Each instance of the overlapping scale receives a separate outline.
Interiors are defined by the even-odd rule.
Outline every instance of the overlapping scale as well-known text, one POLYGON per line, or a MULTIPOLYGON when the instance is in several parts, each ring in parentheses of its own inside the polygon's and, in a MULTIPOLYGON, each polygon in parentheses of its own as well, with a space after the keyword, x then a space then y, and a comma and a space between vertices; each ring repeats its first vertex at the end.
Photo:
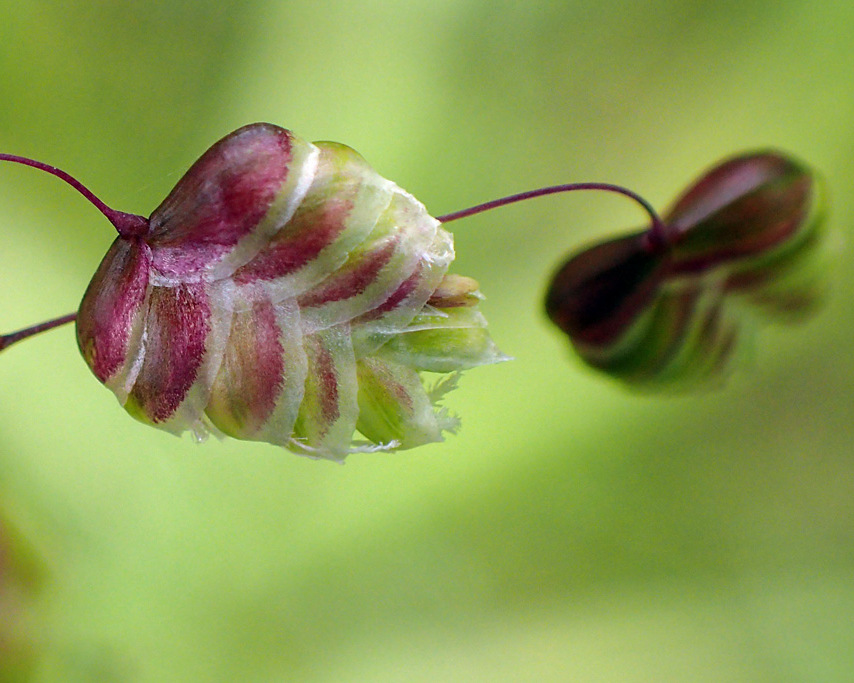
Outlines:
POLYGON ((196 162, 151 216, 149 233, 139 238, 118 238, 86 292, 78 320, 78 342, 97 377, 111 388, 128 411, 142 421, 172 432, 214 430, 240 439, 267 441, 306 455, 342 460, 350 451, 406 448, 437 440, 457 423, 434 405, 438 395, 426 391, 419 370, 445 372, 504 359, 489 339, 474 296, 461 311, 444 312, 429 303, 453 259, 452 238, 416 199, 376 173, 354 150, 336 143, 309 143, 276 126, 255 123, 231 134, 213 146, 196 162), (439 361, 444 338, 450 360, 439 361))
POLYGON ((730 158, 701 177, 674 205, 664 217, 664 244, 656 247, 645 230, 593 246, 571 257, 559 270, 550 284, 546 305, 549 316, 567 334, 579 355, 589 364, 639 388, 684 387, 722 376, 738 357, 742 340, 762 318, 783 322, 801 319, 813 311, 822 297, 830 259, 823 218, 822 188, 814 174, 792 159, 771 151, 730 158))

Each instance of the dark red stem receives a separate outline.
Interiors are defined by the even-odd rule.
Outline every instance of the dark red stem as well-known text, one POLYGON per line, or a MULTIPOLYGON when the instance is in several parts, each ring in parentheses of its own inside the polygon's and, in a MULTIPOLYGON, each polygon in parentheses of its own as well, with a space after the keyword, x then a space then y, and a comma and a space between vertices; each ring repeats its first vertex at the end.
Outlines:
POLYGON ((7 161, 24 165, 46 172, 59 178, 77 190, 99 210, 114 226, 120 235, 124 237, 140 236, 147 232, 149 225, 148 219, 139 215, 118 211, 108 206, 79 181, 69 174, 59 168, 28 158, 15 155, 0 153, 0 161, 7 161))
POLYGON ((72 322, 76 319, 76 313, 72 313, 56 319, 48 321, 11 333, 4 335, 0 335, 0 351, 21 340, 37 334, 66 324, 72 322))
POLYGON ((650 203, 634 192, 621 186, 607 183, 589 182, 583 183, 571 183, 541 188, 504 197, 487 202, 465 209, 437 217, 440 222, 446 223, 514 203, 547 195, 565 192, 584 190, 605 191, 621 194, 635 201, 644 209, 651 219, 651 227, 647 234, 648 246, 654 250, 667 245, 666 228, 664 223, 650 203))

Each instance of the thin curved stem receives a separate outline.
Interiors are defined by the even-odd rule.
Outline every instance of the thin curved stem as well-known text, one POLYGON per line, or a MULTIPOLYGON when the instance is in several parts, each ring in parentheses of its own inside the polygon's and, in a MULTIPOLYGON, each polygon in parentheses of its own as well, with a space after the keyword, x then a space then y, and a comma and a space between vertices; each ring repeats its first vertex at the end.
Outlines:
POLYGON ((453 221, 514 203, 542 196, 558 193, 585 190, 613 192, 630 198, 642 207, 651 219, 651 226, 647 235, 649 246, 653 249, 663 246, 667 242, 665 224, 648 201, 633 191, 621 186, 608 183, 590 182, 564 184, 541 188, 512 195, 493 200, 468 208, 437 217, 440 222, 445 223, 453 221))
POLYGON ((126 237, 138 236, 147 232, 149 224, 148 219, 139 215, 118 211, 108 206, 78 180, 66 172, 56 167, 29 158, 16 155, 0 153, 0 161, 7 161, 24 165, 46 172, 59 178, 74 188, 99 210, 113 225, 121 236, 126 237))
POLYGON ((16 342, 37 334, 66 324, 75 321, 76 317, 76 313, 72 313, 61 317, 48 321, 11 333, 4 335, 0 335, 0 352, 16 342))

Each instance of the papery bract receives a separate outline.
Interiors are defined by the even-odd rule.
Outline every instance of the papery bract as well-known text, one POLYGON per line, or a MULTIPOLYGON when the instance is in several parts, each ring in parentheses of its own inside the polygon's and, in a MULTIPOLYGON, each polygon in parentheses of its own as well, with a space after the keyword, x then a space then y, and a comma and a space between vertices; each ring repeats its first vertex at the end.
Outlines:
POLYGON ((309 143, 271 124, 254 124, 235 131, 206 151, 151 216, 145 233, 118 236, 94 277, 81 303, 76 325, 80 349, 97 378, 113 390, 128 412, 142 421, 174 433, 219 431, 236 438, 271 442, 303 454, 340 460, 354 450, 406 448, 437 440, 457 425, 426 390, 419 371, 451 372, 506 359, 488 338, 483 317, 476 311, 479 296, 475 281, 445 274, 454 256, 451 236, 415 198, 376 173, 354 150, 336 143, 309 143), (368 441, 353 444, 357 429, 368 441))

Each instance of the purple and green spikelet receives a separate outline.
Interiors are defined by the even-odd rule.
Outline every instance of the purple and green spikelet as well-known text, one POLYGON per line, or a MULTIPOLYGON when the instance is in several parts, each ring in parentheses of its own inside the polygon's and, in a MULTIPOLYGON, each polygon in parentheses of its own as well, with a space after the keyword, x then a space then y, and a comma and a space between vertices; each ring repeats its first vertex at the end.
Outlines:
POLYGON ((589 364, 636 387, 649 388, 689 386, 725 374, 742 346, 741 339, 754 318, 782 322, 799 320, 814 310, 822 295, 827 274, 822 189, 814 174, 799 163, 776 152, 762 152, 735 157, 706 172, 673 206, 658 226, 595 245, 571 257, 554 276, 547 295, 546 310, 552 321, 567 333, 577 353, 589 364))
POLYGON ((149 219, 147 229, 117 237, 84 295, 76 322, 80 350, 97 378, 112 390, 129 413, 141 421, 174 433, 217 431, 241 439, 271 442, 303 454, 340 460, 353 450, 406 448, 441 439, 457 423, 431 401, 420 375, 422 371, 447 373, 506 359, 493 344, 477 311, 477 282, 445 275, 454 255, 451 237, 415 198, 379 175, 353 150, 337 143, 310 143, 275 125, 257 124, 241 128, 214 145, 195 163, 149 219), (353 444, 357 429, 367 441, 353 444))

